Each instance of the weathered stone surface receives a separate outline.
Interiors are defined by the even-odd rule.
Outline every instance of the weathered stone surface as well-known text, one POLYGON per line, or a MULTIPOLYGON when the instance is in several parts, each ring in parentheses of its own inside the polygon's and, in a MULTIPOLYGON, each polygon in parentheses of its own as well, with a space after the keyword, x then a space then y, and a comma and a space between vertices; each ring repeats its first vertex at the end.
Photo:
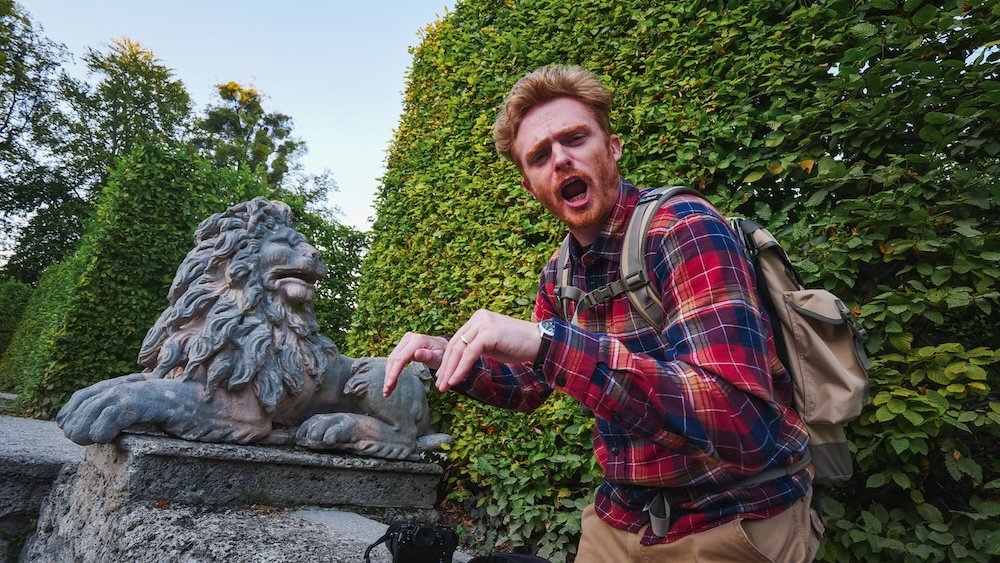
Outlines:
MULTIPOLYGON (((37 531, 22 553, 22 561, 245 561, 250 562, 299 561, 361 562, 364 549, 384 532, 385 525, 358 515, 328 509, 334 507, 373 515, 386 522, 398 517, 424 521, 434 521, 433 500, 442 469, 433 464, 322 454, 288 448, 196 443, 156 436, 127 435, 112 444, 88 446, 82 463, 65 465, 39 514, 37 531)), ((389 561, 387 549, 380 546, 373 551, 372 561, 389 561)))
POLYGON ((255 503, 282 507, 304 505, 360 510, 377 513, 379 508, 389 509, 390 514, 404 514, 412 509, 417 515, 432 509, 443 469, 434 464, 318 453, 285 447, 247 446, 190 442, 161 436, 125 435, 114 444, 90 447, 87 451, 88 464, 103 467, 104 479, 115 482, 122 495, 132 500, 164 500, 195 505, 226 506, 255 503))
POLYGON ((59 472, 65 466, 75 466, 83 457, 84 448, 73 443, 64 437, 53 422, 4 416, 0 416, 0 561, 5 561, 9 549, 16 545, 16 541, 32 531, 35 517, 59 472))
MULTIPOLYGON (((326 525, 293 514, 272 509, 250 508, 215 509, 208 507, 160 505, 154 502, 116 504, 112 498, 102 499, 84 494, 72 485, 73 477, 69 476, 53 489, 53 496, 40 517, 39 533, 25 548, 21 561, 64 563, 83 561, 119 562, 215 562, 360 562, 366 547, 374 540, 347 536, 326 525)), ((383 549, 373 551, 373 562, 387 563, 391 560, 383 549)), ((382 526, 370 520, 375 527, 382 526)))

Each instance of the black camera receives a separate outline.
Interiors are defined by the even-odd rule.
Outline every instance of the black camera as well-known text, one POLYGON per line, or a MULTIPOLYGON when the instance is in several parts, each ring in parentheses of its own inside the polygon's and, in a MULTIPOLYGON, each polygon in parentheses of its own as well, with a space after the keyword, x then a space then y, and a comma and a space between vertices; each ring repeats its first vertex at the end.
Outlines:
POLYGON ((443 527, 418 523, 394 522, 388 528, 385 534, 378 540, 367 548, 364 555, 365 563, 370 563, 370 554, 373 548, 384 542, 392 557, 393 563, 452 563, 453 556, 458 540, 457 535, 453 530, 443 527))

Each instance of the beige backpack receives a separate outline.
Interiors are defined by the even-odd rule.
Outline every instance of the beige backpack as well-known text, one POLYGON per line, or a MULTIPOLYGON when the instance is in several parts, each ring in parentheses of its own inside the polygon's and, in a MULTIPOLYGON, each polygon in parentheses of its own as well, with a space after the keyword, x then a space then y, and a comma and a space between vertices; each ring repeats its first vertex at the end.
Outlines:
MULTIPOLYGON (((810 436, 809 454, 816 469, 815 483, 827 485, 848 481, 852 473, 852 461, 843 425, 859 416, 867 400, 869 362, 863 347, 864 332, 842 301, 826 290, 806 289, 783 249, 770 233, 757 223, 746 219, 732 219, 731 224, 745 246, 756 273, 759 295, 770 316, 778 354, 794 380, 794 407, 807 426, 810 436)), ((555 291, 563 318, 567 318, 570 303, 578 304, 571 323, 579 312, 626 292, 632 304, 650 326, 663 330, 663 310, 658 296, 651 286, 644 259, 646 234, 657 211, 669 198, 682 193, 703 197, 699 192, 685 187, 666 187, 643 191, 625 234, 619 279, 588 293, 570 285, 570 270, 566 268, 569 252, 569 237, 564 241, 557 259, 557 271, 561 276, 555 291)), ((753 477, 753 482, 763 482, 788 473, 790 468, 775 468, 753 477)))

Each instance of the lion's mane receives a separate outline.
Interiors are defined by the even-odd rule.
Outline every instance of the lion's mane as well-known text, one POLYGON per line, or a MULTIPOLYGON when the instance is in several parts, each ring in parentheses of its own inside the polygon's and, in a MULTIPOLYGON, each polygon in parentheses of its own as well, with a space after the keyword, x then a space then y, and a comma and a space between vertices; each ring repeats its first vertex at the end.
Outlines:
POLYGON ((178 269, 169 292, 169 305, 145 337, 138 360, 155 377, 205 381, 208 401, 219 386, 235 391, 252 384, 262 407, 272 413, 286 392, 293 395, 301 391, 306 377, 315 378, 320 384, 329 359, 339 354, 334 343, 318 333, 318 325, 310 302, 293 309, 266 278, 260 267, 260 248, 268 232, 280 226, 292 227, 290 208, 285 203, 259 198, 233 206, 202 221, 195 233, 195 244, 178 269))

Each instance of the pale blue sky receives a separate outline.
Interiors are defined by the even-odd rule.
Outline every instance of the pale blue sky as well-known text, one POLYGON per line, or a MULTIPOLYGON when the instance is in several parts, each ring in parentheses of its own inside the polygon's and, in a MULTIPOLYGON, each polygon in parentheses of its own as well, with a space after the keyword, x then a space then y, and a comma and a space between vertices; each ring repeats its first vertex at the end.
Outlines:
POLYGON ((419 31, 454 7, 454 0, 287 0, 283 2, 258 0, 15 0, 27 10, 49 38, 65 44, 77 61, 87 47, 101 48, 114 38, 129 37, 150 49, 183 81, 199 110, 213 97, 215 83, 233 81, 252 84, 268 98, 265 108, 292 116, 297 136, 305 141, 310 152, 302 160, 309 172, 331 171, 341 190, 330 199, 344 211, 343 222, 367 230, 374 213, 372 202, 384 169, 385 154, 399 119, 406 73, 412 59, 407 49, 419 45, 419 31))

